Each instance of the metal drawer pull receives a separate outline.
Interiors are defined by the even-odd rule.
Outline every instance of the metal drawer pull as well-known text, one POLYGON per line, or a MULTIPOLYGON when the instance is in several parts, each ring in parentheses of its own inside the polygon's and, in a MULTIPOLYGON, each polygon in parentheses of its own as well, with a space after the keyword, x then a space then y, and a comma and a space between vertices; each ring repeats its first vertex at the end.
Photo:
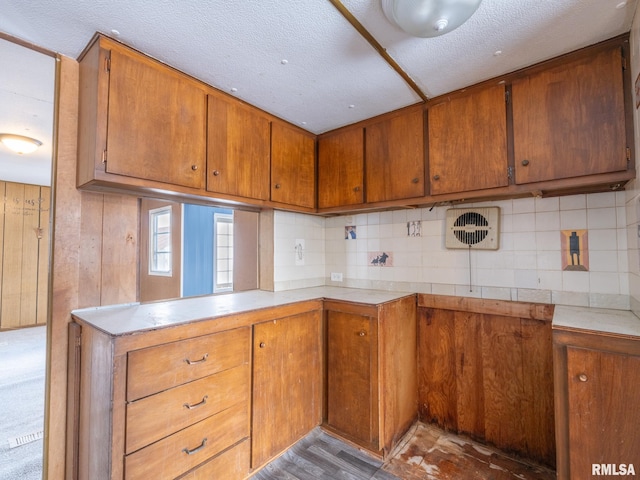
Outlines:
POLYGON ((206 404, 208 396, 206 395, 205 395, 202 400, 201 402, 194 404, 191 405, 187 403, 184 403, 183 406, 190 410, 194 409, 203 405, 206 404))
POLYGON ((359 334, 360 337, 364 337, 366 335, 365 331, 360 331, 359 334))
POLYGON ((588 378, 586 374, 583 373, 579 375, 578 378, 581 382, 587 382, 588 380, 588 378))
POLYGON ((205 353, 201 359, 193 361, 189 359, 185 359, 185 362, 190 365, 192 365, 202 363, 206 361, 208 357, 208 353, 205 353))
POLYGON ((181 451, 189 455, 191 455, 196 453, 205 447, 207 440, 207 438, 204 438, 202 441, 201 445, 200 445, 192 450, 187 449, 189 448, 185 448, 181 451))

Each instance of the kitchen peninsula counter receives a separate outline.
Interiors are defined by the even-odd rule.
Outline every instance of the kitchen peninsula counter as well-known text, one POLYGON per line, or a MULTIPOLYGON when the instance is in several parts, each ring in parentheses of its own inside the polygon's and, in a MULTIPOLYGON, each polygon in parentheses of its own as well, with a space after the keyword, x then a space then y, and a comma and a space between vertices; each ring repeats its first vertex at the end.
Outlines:
POLYGON ((274 292, 256 290, 219 295, 211 295, 147 303, 137 303, 79 309, 72 312, 74 319, 82 323, 86 323, 108 334, 117 336, 168 327, 172 327, 204 320, 213 320, 311 301, 333 300, 368 305, 379 305, 411 295, 412 293, 324 286, 274 292))

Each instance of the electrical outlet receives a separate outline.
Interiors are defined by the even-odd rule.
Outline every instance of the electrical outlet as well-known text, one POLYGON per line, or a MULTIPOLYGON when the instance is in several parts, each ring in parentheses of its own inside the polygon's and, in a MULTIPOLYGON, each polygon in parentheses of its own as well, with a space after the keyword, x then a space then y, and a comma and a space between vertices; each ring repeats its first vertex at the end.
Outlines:
POLYGON ((343 275, 342 273, 338 273, 332 272, 331 275, 331 281, 340 282, 344 281, 343 280, 343 275))

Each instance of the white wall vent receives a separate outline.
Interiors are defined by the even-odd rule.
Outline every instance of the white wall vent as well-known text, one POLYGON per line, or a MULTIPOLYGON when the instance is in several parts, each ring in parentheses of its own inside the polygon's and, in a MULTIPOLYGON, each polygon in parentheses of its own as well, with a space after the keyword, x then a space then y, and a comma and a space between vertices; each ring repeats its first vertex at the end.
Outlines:
POLYGON ((448 209, 446 213, 446 223, 445 244, 446 248, 453 249, 468 249, 497 250, 499 247, 499 224, 500 212, 499 207, 480 207, 476 208, 460 208, 448 209))

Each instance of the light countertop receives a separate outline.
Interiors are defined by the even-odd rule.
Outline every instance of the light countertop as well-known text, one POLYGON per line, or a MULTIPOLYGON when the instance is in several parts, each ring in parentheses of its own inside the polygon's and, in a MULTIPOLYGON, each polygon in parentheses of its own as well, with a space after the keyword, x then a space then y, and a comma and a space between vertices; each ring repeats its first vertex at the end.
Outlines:
POLYGON ((583 330, 615 335, 640 337, 640 320, 632 311, 620 310, 556 305, 552 324, 554 328, 576 330, 583 330))
POLYGON ((281 306, 298 302, 319 299, 329 299, 371 305, 379 305, 411 295, 407 293, 325 286, 275 292, 257 290, 221 295, 204 296, 141 304, 137 303, 80 309, 72 312, 73 316, 111 335, 124 335, 136 332, 183 324, 194 321, 250 312, 256 310, 281 306))

